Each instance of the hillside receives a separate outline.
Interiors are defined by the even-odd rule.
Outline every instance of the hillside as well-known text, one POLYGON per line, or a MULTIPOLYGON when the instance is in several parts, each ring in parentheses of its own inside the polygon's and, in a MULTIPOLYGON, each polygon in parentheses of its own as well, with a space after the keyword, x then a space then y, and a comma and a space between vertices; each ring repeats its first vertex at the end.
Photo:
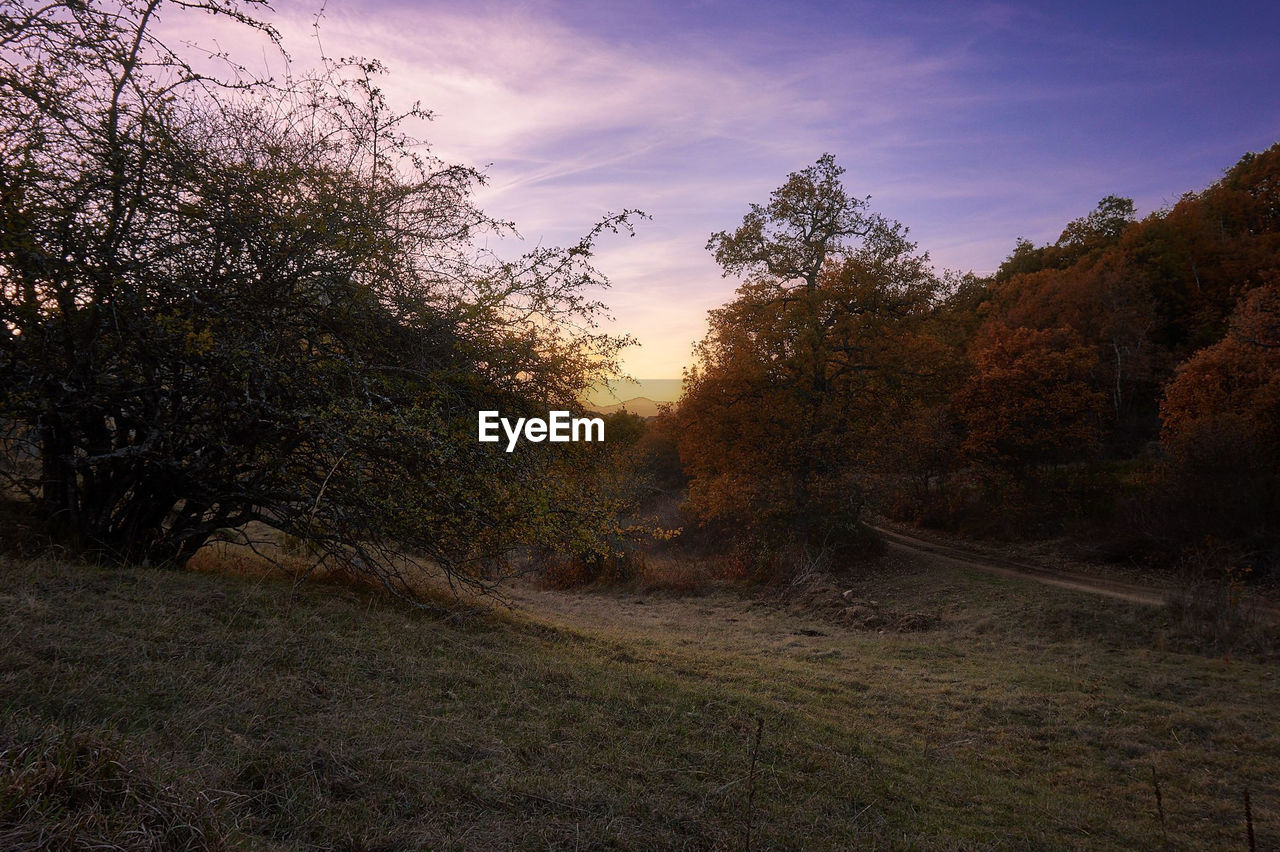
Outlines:
POLYGON ((684 381, 680 379, 649 379, 627 380, 618 379, 604 385, 593 387, 588 393, 587 398, 588 404, 602 406, 615 405, 626 400, 642 397, 661 403, 677 401, 683 392, 684 381))
POLYGON ((637 588, 564 594, 517 587, 518 610, 449 626, 392 601, 337 587, 270 581, 135 569, 109 571, 54 561, 3 562, 2 745, 0 839, 10 848, 37 837, 101 837, 137 848, 139 825, 161 846, 202 831, 195 846, 259 848, 746 848, 810 848, 1147 848, 1165 833, 1175 848, 1244 848, 1243 789, 1250 791, 1259 849, 1280 843, 1280 689, 1273 662, 1191 652, 1203 644, 1165 609, 1133 605, 892 555, 850 579, 858 626, 841 617, 839 590, 815 586, 788 604, 723 590, 687 597, 637 588))
POLYGON ((606 405, 596 405, 590 406, 591 410, 604 414, 609 414, 624 410, 646 418, 656 416, 659 412, 659 406, 663 404, 645 397, 637 397, 618 404, 606 405))

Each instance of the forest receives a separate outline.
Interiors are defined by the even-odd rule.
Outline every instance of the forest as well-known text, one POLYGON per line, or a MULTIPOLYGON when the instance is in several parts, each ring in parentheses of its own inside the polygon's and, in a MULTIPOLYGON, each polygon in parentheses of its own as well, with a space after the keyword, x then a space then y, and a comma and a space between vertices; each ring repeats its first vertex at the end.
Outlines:
POLYGON ((903 226, 875 215, 840 185, 840 169, 829 155, 789 178, 764 205, 753 205, 736 232, 714 234, 708 246, 727 274, 746 276, 735 300, 713 312, 679 407, 653 427, 673 433, 689 484, 689 507, 702 524, 743 531, 796 570, 859 545, 863 521, 872 514, 971 536, 1000 538, 1072 535, 1096 558, 1276 577, 1280 496, 1280 145, 1262 152, 1245 154, 1217 181, 1138 221, 1132 200, 1108 195, 1091 212, 1066 224, 1056 242, 1038 246, 1020 239, 993 276, 936 275, 903 226))

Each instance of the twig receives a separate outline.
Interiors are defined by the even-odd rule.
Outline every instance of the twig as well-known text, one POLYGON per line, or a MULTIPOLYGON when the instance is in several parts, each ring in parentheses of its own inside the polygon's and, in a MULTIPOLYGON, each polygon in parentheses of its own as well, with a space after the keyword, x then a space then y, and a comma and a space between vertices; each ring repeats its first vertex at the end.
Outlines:
POLYGON ((1254 829, 1250 795, 1247 786, 1243 791, 1248 848, 1250 852, 1256 852, 1257 847, 1254 829))
POLYGON ((1162 835, 1162 845, 1165 849, 1169 848, 1165 813, 1163 806, 1161 789, 1155 766, 1151 765, 1152 778, 1162 835))
POLYGON ((744 852, 750 852, 753 826, 756 767, 762 738, 764 722, 763 717, 757 717, 757 726, 750 754, 746 811, 746 825, 744 845, 744 852))

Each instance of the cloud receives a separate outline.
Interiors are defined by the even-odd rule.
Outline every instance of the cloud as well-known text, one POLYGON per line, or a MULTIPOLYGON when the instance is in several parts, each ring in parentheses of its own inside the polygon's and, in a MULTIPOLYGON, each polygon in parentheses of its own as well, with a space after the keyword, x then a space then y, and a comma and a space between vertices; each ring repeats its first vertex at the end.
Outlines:
MULTIPOLYGON (((710 232, 735 226, 749 202, 763 200, 788 172, 802 167, 839 142, 841 159, 873 163, 904 146, 921 143, 908 131, 909 120, 949 97, 944 84, 957 56, 918 56, 904 39, 845 38, 824 48, 802 40, 743 38, 736 44, 698 37, 621 40, 587 32, 532 7, 462 9, 441 5, 408 8, 330 2, 319 24, 320 43, 328 56, 377 56, 392 72, 381 83, 392 103, 403 107, 420 100, 436 117, 419 130, 439 158, 484 167, 489 183, 477 195, 487 213, 516 222, 528 245, 571 243, 607 212, 640 207, 654 218, 639 224, 634 240, 603 239, 597 264, 615 283, 606 295, 621 330, 631 331, 646 345, 627 360, 634 373, 675 376, 704 326, 705 311, 729 299, 737 282, 723 279, 703 247, 710 232)), ((286 2, 273 19, 298 67, 318 59, 311 7, 286 2)), ((218 31, 201 29, 206 41, 218 31)))
MULTIPOLYGON (((1184 126, 1183 57, 1146 42, 1147 27, 1108 30, 1098 21, 996 1, 978 5, 853 3, 841 8, 799 2, 792 8, 716 4, 577 6, 567 0, 456 4, 448 0, 397 6, 388 0, 330 0, 319 29, 326 54, 377 56, 391 69, 382 85, 395 106, 421 101, 437 118, 416 130, 441 159, 484 167, 489 180, 477 199, 491 216, 516 222, 528 245, 572 243, 606 213, 637 207, 652 215, 633 238, 602 239, 597 264, 615 283, 605 296, 623 328, 647 344, 628 361, 643 376, 675 376, 702 330, 705 310, 729 299, 737 282, 723 279, 703 247, 710 232, 735 227, 750 202, 763 200, 787 175, 830 150, 846 168, 849 191, 873 196, 872 207, 906 223, 940 267, 993 270, 1019 235, 1046 240, 1108 192, 1160 199, 1203 184, 1228 162, 1253 131, 1218 121, 1211 140, 1170 135, 1184 126)), ((299 67, 315 61, 312 6, 286 0, 274 17, 299 67)), ((237 36, 206 19, 189 27, 189 33, 235 47, 237 36)), ((1211 90, 1204 96, 1230 116, 1229 102, 1211 90)))

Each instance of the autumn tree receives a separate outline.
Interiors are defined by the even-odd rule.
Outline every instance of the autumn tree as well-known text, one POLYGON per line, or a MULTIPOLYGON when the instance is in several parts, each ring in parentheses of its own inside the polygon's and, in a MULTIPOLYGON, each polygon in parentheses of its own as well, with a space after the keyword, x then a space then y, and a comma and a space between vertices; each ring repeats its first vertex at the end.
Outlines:
POLYGON ((520 543, 587 536, 600 511, 588 483, 571 476, 573 450, 510 453, 475 441, 476 409, 492 407, 517 416, 575 404, 581 392, 615 364, 620 340, 593 330, 602 307, 583 292, 603 280, 589 264, 594 240, 626 218, 610 217, 569 250, 541 249, 511 262, 496 261, 475 248, 475 235, 503 229, 471 202, 479 173, 440 162, 401 129, 421 111, 393 112, 381 96, 376 61, 329 63, 316 74, 259 85, 234 68, 221 80, 197 70, 154 34, 158 14, 210 14, 233 19, 273 40, 275 33, 252 18, 255 2, 127 2, 117 5, 56 0, 48 4, 5 3, 0 12, 0 418, 22 434, 39 460, 38 469, 13 471, 11 485, 30 495, 65 544, 112 559, 181 563, 218 531, 257 520, 307 540, 323 559, 342 560, 400 589, 402 553, 422 554, 460 579, 471 578, 468 566, 520 543))
POLYGON ((1109 195, 1100 200, 1093 211, 1068 223, 1055 242, 1038 247, 1028 239, 1018 238, 1013 251, 1000 266, 994 276, 996 281, 1006 281, 1016 276, 1033 274, 1047 269, 1063 269, 1097 254, 1120 240, 1128 226, 1135 221, 1135 207, 1132 199, 1109 195))
POLYGON ((1210 536, 1220 540, 1272 545, 1280 527, 1280 276, 1272 276, 1267 283, 1246 293, 1232 318, 1229 333, 1221 342, 1202 350, 1180 366, 1161 404, 1162 439, 1170 454, 1163 487, 1168 491, 1165 511, 1179 518, 1178 538, 1185 540, 1210 536))
POLYGON ((974 372, 954 402, 965 427, 964 452, 975 461, 996 469, 1020 474, 1038 467, 1086 458, 1099 439, 1098 417, 1104 398, 1090 386, 1089 371, 1094 359, 1093 351, 1068 329, 1040 330, 996 325, 986 331, 973 354, 974 372))
POLYGON ((846 193, 834 157, 825 154, 813 165, 788 177, 765 205, 752 205, 738 230, 713 234, 708 245, 726 274, 744 278, 734 301, 710 313, 708 334, 695 349, 697 363, 686 375, 686 392, 679 409, 681 457, 690 476, 690 504, 704 520, 732 524, 770 542, 798 544, 813 556, 855 535, 867 494, 859 460, 869 430, 879 427, 916 377, 928 369, 928 359, 912 357, 925 343, 914 336, 918 318, 928 309, 937 286, 925 255, 918 253, 903 227, 869 210, 867 200, 846 193))
POLYGON ((1135 206, 1132 199, 1111 195, 1102 198, 1090 214, 1072 221, 1066 226, 1055 244, 1063 255, 1062 263, 1073 262, 1085 253, 1103 248, 1118 241, 1128 226, 1135 221, 1135 206))
POLYGON ((1168 442, 1176 442, 1183 436, 1219 419, 1232 418, 1248 423, 1250 431, 1264 442, 1264 449, 1280 451, 1280 277, 1278 273, 1265 285, 1253 289, 1244 296, 1232 319, 1229 333, 1221 342, 1200 351, 1180 367, 1162 402, 1163 437, 1168 442))

